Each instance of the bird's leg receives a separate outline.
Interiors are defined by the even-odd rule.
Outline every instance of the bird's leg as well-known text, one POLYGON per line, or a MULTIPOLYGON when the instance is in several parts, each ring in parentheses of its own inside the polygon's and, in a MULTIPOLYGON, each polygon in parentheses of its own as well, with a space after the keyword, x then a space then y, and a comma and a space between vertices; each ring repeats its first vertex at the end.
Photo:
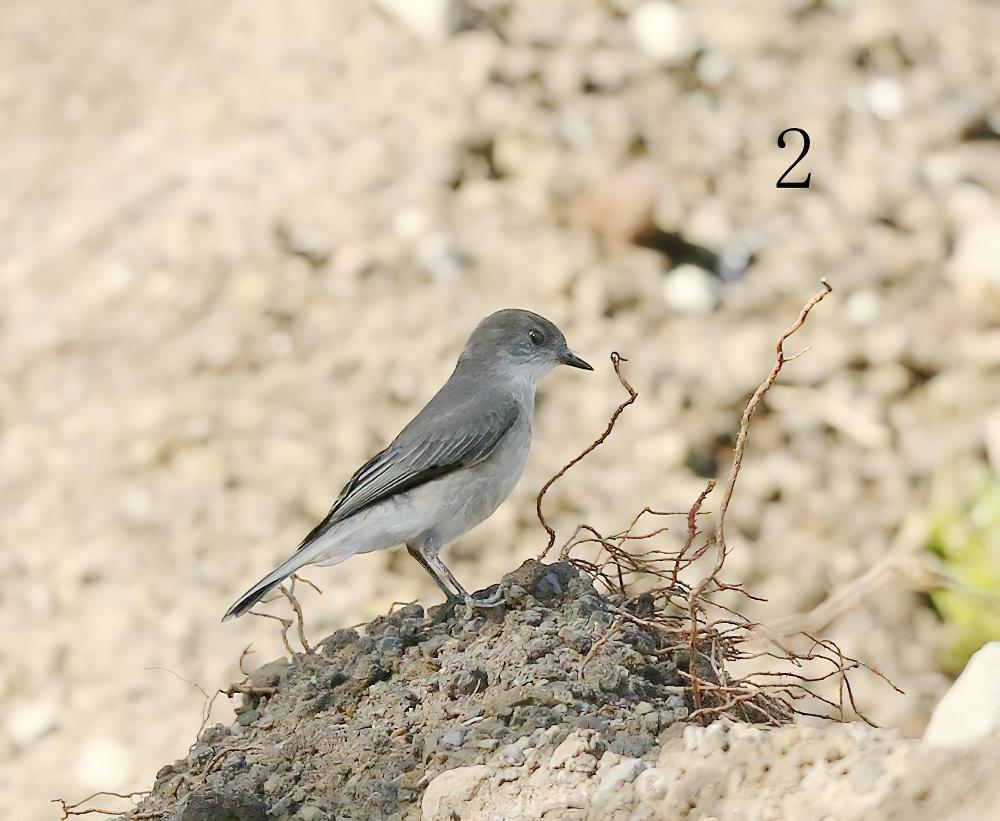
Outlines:
POLYGON ((493 607, 503 603, 502 591, 498 591, 500 596, 494 595, 487 599, 476 599, 469 594, 440 559, 435 551, 425 545, 419 550, 429 572, 437 578, 437 574, 447 578, 457 591, 468 607, 473 608, 484 608, 493 607))
POLYGON ((449 588, 426 560, 420 549, 407 545, 408 552, 427 572, 446 596, 446 601, 440 607, 432 620, 432 625, 438 625, 445 621, 453 611, 456 604, 463 600, 449 588))
MULTIPOLYGON (((458 595, 445 584, 442 578, 428 562, 420 548, 409 545, 406 545, 407 549, 409 553, 424 569, 432 578, 445 595, 448 603, 461 601, 462 597, 458 595)), ((459 585, 458 589, 464 594, 464 589, 463 591, 459 585)))

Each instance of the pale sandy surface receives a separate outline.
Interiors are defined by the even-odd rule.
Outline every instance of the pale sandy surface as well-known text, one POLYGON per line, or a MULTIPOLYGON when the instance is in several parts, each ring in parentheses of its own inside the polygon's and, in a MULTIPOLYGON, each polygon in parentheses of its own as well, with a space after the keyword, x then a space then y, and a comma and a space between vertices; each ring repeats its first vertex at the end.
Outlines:
POLYGON ((529 742, 520 746, 520 761, 505 761, 502 753, 486 766, 467 766, 449 770, 432 779, 423 797, 423 821, 444 821, 455 817, 517 819, 521 821, 549 818, 625 821, 673 821, 680 818, 708 818, 732 821, 751 819, 866 821, 963 821, 996 817, 1000 788, 993 774, 1000 765, 1000 746, 994 741, 971 749, 937 750, 883 729, 873 729, 861 724, 818 727, 788 726, 772 731, 720 721, 706 727, 689 726, 663 742, 658 762, 622 756, 609 749, 594 732, 578 731, 563 740, 551 755, 529 742))
MULTIPOLYGON (((202 695, 158 666, 213 689, 234 679, 239 651, 251 641, 261 662, 279 652, 272 623, 248 619, 222 626, 217 620, 231 600, 290 551, 358 464, 386 442, 445 378, 467 333, 484 313, 510 304, 536 309, 560 323, 577 351, 597 364, 620 349, 641 397, 611 441, 551 492, 549 511, 564 532, 581 518, 615 529, 644 504, 686 510, 716 460, 724 466, 743 400, 770 365, 772 342, 824 274, 838 287, 795 343, 815 348, 789 367, 767 413, 757 421, 732 515, 730 574, 770 600, 751 612, 768 619, 811 607, 898 545, 921 547, 922 515, 934 496, 975 484, 997 457, 998 326, 1000 142, 962 137, 1000 109, 1000 8, 978 3, 837 3, 836 11, 788 12, 796 3, 690 3, 703 56, 678 67, 658 66, 632 43, 626 13, 635 3, 489 3, 502 38, 485 26, 427 45, 363 2, 5 1, 0 8, 0 806, 27 820, 57 817, 47 798, 146 787, 158 765, 184 753, 198 724, 202 695), (644 187, 606 184, 636 162, 635 178, 652 182, 658 226, 718 251, 747 241, 757 257, 741 281, 724 286, 717 311, 690 316, 664 297, 665 256, 591 234, 573 200, 596 184, 619 216, 644 187), (791 156, 773 141, 790 124, 810 130, 810 191, 774 189, 791 156)), ((508 505, 449 552, 455 572, 471 586, 490 582, 543 544, 531 503, 540 483, 602 428, 621 391, 606 363, 595 374, 559 373, 544 386, 529 470, 508 505)), ((831 633, 851 651, 896 677, 905 698, 862 681, 857 694, 875 719, 916 734, 945 684, 934 657, 948 637, 922 599, 897 580, 836 624, 831 633)), ((392 552, 311 573, 327 595, 305 598, 315 635, 383 611, 391 600, 435 599, 434 587, 406 557, 392 552)))

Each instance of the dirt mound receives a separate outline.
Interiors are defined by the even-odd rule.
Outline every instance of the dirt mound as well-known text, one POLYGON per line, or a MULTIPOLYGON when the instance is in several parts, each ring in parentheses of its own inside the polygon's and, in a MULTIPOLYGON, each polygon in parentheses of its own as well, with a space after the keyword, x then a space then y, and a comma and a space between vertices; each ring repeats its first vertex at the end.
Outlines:
POLYGON ((666 649, 662 635, 627 620, 611 631, 622 602, 601 596, 570 563, 543 564, 530 560, 503 579, 504 605, 472 613, 465 605, 426 615, 420 605, 409 604, 356 630, 339 629, 321 642, 315 654, 275 661, 250 674, 234 726, 215 725, 203 731, 187 757, 161 769, 152 792, 135 813, 159 812, 180 820, 275 817, 300 819, 398 817, 417 812, 425 785, 441 772, 462 766, 522 763, 525 748, 544 758, 576 731, 590 731, 604 749, 628 758, 658 757, 660 732, 690 713, 681 673, 688 661, 666 649))

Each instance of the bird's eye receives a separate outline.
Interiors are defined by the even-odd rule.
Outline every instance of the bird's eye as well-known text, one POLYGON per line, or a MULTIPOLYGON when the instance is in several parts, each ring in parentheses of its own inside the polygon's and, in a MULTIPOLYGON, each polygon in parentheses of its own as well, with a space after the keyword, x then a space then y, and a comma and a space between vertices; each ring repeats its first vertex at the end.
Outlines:
POLYGON ((544 340, 543 334, 537 330, 531 330, 528 335, 531 341, 534 345, 538 346, 542 344, 544 340))

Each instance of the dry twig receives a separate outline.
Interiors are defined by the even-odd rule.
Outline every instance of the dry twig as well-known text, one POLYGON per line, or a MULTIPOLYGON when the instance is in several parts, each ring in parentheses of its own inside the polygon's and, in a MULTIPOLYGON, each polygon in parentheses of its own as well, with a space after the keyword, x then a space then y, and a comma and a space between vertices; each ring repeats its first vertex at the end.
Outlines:
POLYGON ((585 656, 581 661, 578 668, 578 678, 582 680, 586 666, 595 656, 601 647, 615 635, 619 632, 622 624, 622 619, 618 618, 598 640, 594 642, 585 656))
POLYGON ((264 696, 268 697, 277 694, 278 690, 277 686, 254 686, 244 682, 232 684, 224 690, 218 691, 230 698, 234 695, 238 694, 256 696, 264 696))
POLYGON ((638 394, 621 374, 621 362, 628 361, 617 352, 612 352, 610 358, 616 374, 621 384, 630 396, 620 404, 613 413, 605 430, 596 440, 577 456, 566 464, 543 485, 536 498, 536 513, 539 520, 548 535, 548 544, 538 557, 539 562, 543 559, 553 547, 556 539, 556 531, 547 523, 542 510, 542 500, 549 488, 571 468, 594 450, 606 440, 611 433, 621 413, 630 405, 636 401, 638 394))
POLYGON ((720 507, 716 527, 715 536, 721 555, 726 553, 726 545, 724 531, 725 516, 734 491, 737 479, 740 471, 751 419, 764 396, 775 381, 785 363, 802 354, 785 357, 783 346, 786 340, 802 327, 812 309, 828 295, 833 289, 824 277, 821 281, 823 289, 815 294, 802 309, 796 321, 783 332, 775 345, 776 357, 774 366, 766 379, 758 387, 752 396, 743 413, 735 446, 733 460, 720 507))
MULTIPOLYGON (((312 655, 315 651, 306 639, 305 632, 304 615, 300 604, 295 594, 296 583, 300 581, 308 585, 317 592, 322 594, 321 589, 312 582, 293 573, 290 577, 290 585, 286 588, 283 584, 278 587, 279 592, 287 599, 295 615, 295 624, 300 642, 305 654, 312 655)), ((281 634, 282 641, 292 660, 297 666, 301 665, 300 654, 293 649, 288 639, 288 632, 293 625, 293 620, 274 615, 250 610, 250 615, 271 619, 277 621, 282 625, 281 634)), ((242 669, 242 660, 247 651, 245 650, 240 660, 242 669)))
POLYGON ((288 600, 292 608, 295 613, 297 630, 300 643, 306 654, 311 655, 315 653, 314 649, 308 642, 305 635, 304 620, 303 612, 300 604, 294 594, 295 585, 298 578, 294 573, 291 578, 291 583, 288 590, 283 585, 278 588, 288 600))
MULTIPOLYGON (((77 802, 69 804, 62 798, 51 799, 50 803, 59 803, 62 812, 61 821, 65 821, 71 816, 81 816, 91 814, 110 815, 119 816, 123 814, 121 810, 114 811, 98 808, 80 806, 100 796, 115 797, 130 800, 149 795, 150 791, 137 791, 126 794, 108 791, 99 791, 77 802)), ((149 818, 156 817, 161 814, 145 814, 134 815, 133 818, 149 818)))
POLYGON ((221 691, 217 691, 210 696, 205 689, 195 682, 182 676, 170 669, 157 666, 146 667, 147 670, 156 670, 168 673, 178 679, 194 687, 201 692, 204 698, 202 713, 202 719, 196 735, 195 743, 207 725, 216 699, 221 691))
POLYGON ((238 662, 238 666, 240 671, 244 676, 248 677, 251 673, 244 668, 244 662, 247 657, 254 652, 252 649, 252 644, 248 644, 241 653, 238 662))
POLYGON ((288 639, 288 632, 293 624, 292 620, 274 615, 250 610, 250 614, 258 617, 270 619, 278 622, 282 625, 281 632, 282 641, 292 660, 297 664, 299 664, 298 654, 293 649, 288 639))
POLYGON ((757 388, 744 409, 735 445, 732 463, 720 506, 715 531, 715 541, 717 548, 717 558, 713 570, 699 581, 689 594, 689 612, 691 620, 691 653, 690 657, 693 700, 697 712, 701 707, 698 679, 694 674, 695 648, 697 642, 698 622, 697 609, 699 600, 713 582, 718 586, 717 577, 723 566, 728 550, 725 538, 725 518, 741 468, 747 438, 752 417, 764 396, 775 381, 788 358, 784 355, 784 342, 802 327, 812 309, 833 290, 825 278, 820 280, 824 289, 815 294, 801 310, 797 320, 781 334, 775 346, 776 354, 775 363, 767 377, 757 388))

